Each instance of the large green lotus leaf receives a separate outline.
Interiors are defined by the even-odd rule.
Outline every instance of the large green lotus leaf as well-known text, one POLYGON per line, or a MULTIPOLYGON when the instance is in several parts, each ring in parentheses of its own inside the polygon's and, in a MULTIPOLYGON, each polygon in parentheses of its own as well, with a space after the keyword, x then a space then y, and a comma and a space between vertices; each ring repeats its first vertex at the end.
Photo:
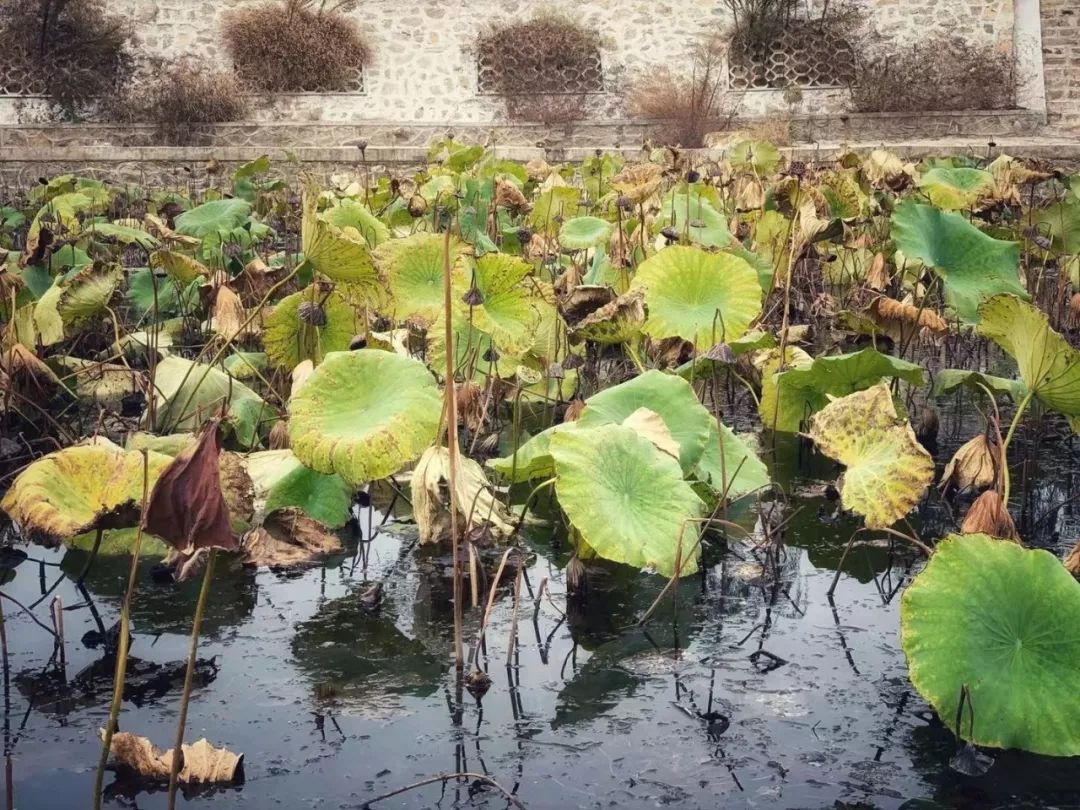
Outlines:
POLYGON ((981 322, 978 330, 999 345, 1017 361, 1021 376, 1028 389, 1046 406, 1069 417, 1074 429, 1080 432, 1080 351, 1074 348, 1058 333, 1050 327, 1047 317, 1042 311, 1013 296, 1004 295, 992 298, 980 308, 981 322))
POLYGON ((934 464, 930 455, 918 442, 908 421, 898 417, 888 384, 882 383, 872 388, 836 399, 812 417, 809 435, 820 451, 846 467, 841 488, 842 505, 863 516, 867 527, 874 529, 889 527, 910 512, 934 478, 934 464))
MULTIPOLYGON (((142 452, 123 450, 110 443, 65 448, 36 460, 16 478, 0 505, 3 510, 26 531, 64 540, 95 528, 115 528, 134 525, 138 521, 143 489, 144 464, 142 452)), ((172 459, 151 451, 147 461, 150 487, 172 459)))
POLYGON ((254 487, 257 511, 265 517, 282 508, 298 508, 307 515, 331 528, 338 528, 346 524, 355 489, 337 475, 326 475, 304 466, 291 450, 285 449, 253 453, 246 457, 246 467, 254 487))
POLYGON ((575 187, 569 186, 556 186, 542 192, 535 201, 529 216, 529 223, 535 232, 551 236, 559 232, 559 223, 574 217, 578 209, 581 191, 575 187))
POLYGON ((267 319, 263 340, 268 357, 275 366, 290 370, 303 360, 311 359, 317 366, 327 353, 347 350, 353 337, 359 332, 358 320, 352 307, 337 290, 325 296, 318 291, 317 284, 281 299, 267 319), (321 302, 326 324, 322 326, 311 325, 299 317, 299 307, 306 302, 321 302))
POLYGON ((684 478, 678 462, 631 428, 619 425, 602 425, 594 428, 558 432, 551 439, 551 453, 555 461, 557 494, 561 507, 586 544, 603 558, 633 566, 654 569, 663 576, 674 576, 681 544, 683 564, 680 575, 689 575, 697 570, 696 555, 691 552, 699 531, 694 520, 702 514, 704 505, 684 478))
POLYGON ((1071 255, 1080 254, 1080 197, 1067 197, 1060 202, 1032 213, 1033 221, 1052 237, 1054 248, 1060 252, 1071 255))
POLYGON ((175 230, 182 234, 202 239, 223 232, 230 232, 244 224, 251 213, 251 207, 248 202, 238 199, 220 199, 206 202, 177 216, 175 222, 175 230))
POLYGON ((934 168, 921 175, 916 184, 938 208, 949 210, 968 209, 975 205, 981 197, 990 192, 994 185, 994 176, 989 172, 981 169, 967 168, 934 168))
POLYGON ((751 447, 728 427, 711 418, 710 431, 703 454, 694 471, 694 478, 707 484, 719 495, 726 493, 728 500, 734 500, 767 487, 771 484, 768 470, 751 447))
POLYGON ((32 252, 38 244, 40 234, 43 227, 49 228, 55 237, 70 236, 76 235, 80 229, 79 215, 103 211, 108 205, 111 199, 111 194, 103 188, 87 188, 56 195, 42 206, 31 222, 26 239, 27 250, 32 252))
POLYGON ((442 398, 432 375, 421 362, 384 351, 366 349, 328 354, 290 403, 289 435, 293 452, 305 465, 325 474, 337 474, 350 483, 357 484, 384 478, 397 472, 407 463, 417 458, 436 438, 442 407, 442 398))
POLYGON ((766 141, 756 140, 744 140, 732 145, 727 157, 735 168, 749 170, 761 175, 768 175, 776 168, 781 158, 779 150, 772 144, 766 141))
POLYGON ((931 396, 935 398, 941 397, 953 391, 959 387, 964 386, 973 391, 981 391, 981 385, 995 393, 1002 393, 1008 395, 1014 402, 1019 403, 1029 393, 1026 385, 1020 380, 1009 379, 974 371, 958 369, 943 369, 934 376, 933 386, 931 396))
POLYGON ((553 426, 530 438, 518 448, 516 453, 504 457, 489 459, 487 465, 509 483, 519 483, 530 480, 551 478, 555 473, 554 460, 551 454, 551 441, 556 432, 574 430, 579 427, 578 422, 569 422, 553 426))
POLYGON ((773 375, 763 388, 759 411, 763 424, 779 432, 797 432, 805 418, 826 406, 830 397, 841 397, 873 386, 884 378, 895 377, 916 385, 922 385, 923 373, 921 366, 867 348, 855 353, 818 357, 802 368, 794 367, 773 375))
POLYGON ((532 288, 522 282, 532 271, 531 265, 517 257, 499 253, 488 253, 476 261, 473 270, 473 287, 480 293, 481 303, 469 306, 458 299, 459 318, 466 320, 470 318, 473 326, 490 336, 500 353, 522 354, 532 347, 541 319, 540 306, 543 302, 535 297, 532 288))
POLYGON ((34 309, 34 322, 40 334, 42 344, 47 346, 55 344, 101 314, 105 309, 124 277, 123 269, 118 265, 96 264, 84 267, 66 280, 60 277, 37 302, 34 309))
POLYGON ((379 279, 374 267, 367 243, 359 233, 353 237, 318 214, 319 187, 309 180, 304 182, 301 233, 302 249, 306 260, 316 272, 332 280, 355 285, 367 295, 377 296, 380 291, 379 279))
POLYGON ((63 288, 62 278, 58 276, 53 285, 46 290, 33 306, 33 325, 39 336, 40 343, 44 346, 50 346, 60 342, 64 339, 64 326, 57 307, 63 288))
POLYGON ((643 407, 659 415, 680 448, 679 462, 685 472, 690 472, 700 462, 715 419, 701 403, 689 383, 680 377, 655 370, 651 370, 624 383, 604 390, 589 398, 578 420, 580 427, 591 427, 607 424, 619 424, 643 407))
MULTIPOLYGON (((421 233, 383 243, 374 253, 375 260, 388 285, 393 299, 389 307, 397 321, 411 321, 430 327, 443 314, 444 306, 443 277, 443 237, 436 234, 421 233)), ((450 241, 450 263, 453 301, 459 301, 468 284, 467 264, 469 248, 467 244, 455 238, 450 241)))
POLYGON ((84 232, 87 236, 96 237, 103 237, 125 245, 135 244, 147 251, 152 250, 158 247, 160 243, 158 239, 146 231, 140 224, 136 225, 125 224, 124 222, 95 222, 87 225, 84 232))
POLYGON ((559 243, 565 248, 572 250, 593 248, 607 243, 614 229, 614 225, 606 220, 591 216, 583 216, 565 220, 559 231, 559 243))
MULTIPOLYGON (((96 547, 96 554, 103 558, 131 555, 139 533, 138 526, 105 530, 102 535, 99 543, 96 530, 76 536, 65 542, 66 547, 89 553, 96 547)), ((171 549, 160 538, 143 531, 140 543, 140 559, 159 558, 166 557, 171 549)))
POLYGON ((352 228, 359 232, 368 246, 373 248, 390 239, 392 235, 389 228, 380 220, 364 205, 354 200, 348 199, 343 199, 336 205, 323 212, 322 216, 325 221, 338 228, 352 228))
POLYGON ((687 237, 692 243, 705 247, 725 248, 732 240, 725 218, 699 190, 694 190, 689 193, 672 192, 665 197, 657 224, 663 227, 672 227, 680 237, 687 237))
POLYGON ((267 354, 263 352, 236 351, 223 359, 223 365, 226 371, 237 379, 243 380, 260 379, 269 362, 267 354))
POLYGON ((261 425, 276 418, 276 411, 255 392, 220 368, 190 361, 170 354, 157 364, 155 374, 156 402, 156 430, 163 433, 197 431, 204 423, 217 416, 225 405, 225 423, 231 428, 239 445, 245 449, 258 447, 261 425))
POLYGON ((973 226, 960 214, 943 212, 931 206, 918 204, 909 200, 898 206, 892 218, 892 234, 897 246, 908 259, 918 259, 934 269, 944 282, 946 301, 966 323, 978 322, 978 308, 984 300, 1001 293, 1012 293, 1026 299, 1027 295, 1018 276, 1020 247, 1018 243, 994 239, 973 226))
POLYGON ((1080 756, 1080 699, 1076 690, 1080 679, 1080 585, 1051 553, 978 534, 952 535, 938 544, 928 564, 905 591, 901 601, 901 643, 907 658, 911 681, 948 727, 955 723, 962 687, 969 689, 971 713, 964 709, 960 735, 977 745, 1020 749, 1050 756, 1080 756))
POLYGON ((159 319, 180 315, 181 313, 195 311, 199 302, 199 282, 193 281, 185 285, 174 281, 167 277, 155 277, 155 271, 148 267, 136 269, 130 276, 127 291, 127 297, 133 309, 133 316, 140 321, 148 318, 152 321, 155 308, 159 319))
POLYGON ((680 337, 695 344, 697 348, 707 348, 719 342, 735 340, 744 334, 752 320, 760 313, 762 292, 755 269, 744 260, 729 254, 710 254, 695 247, 673 246, 661 251, 640 264, 632 282, 632 288, 645 287, 648 316, 643 330, 655 338, 680 337))

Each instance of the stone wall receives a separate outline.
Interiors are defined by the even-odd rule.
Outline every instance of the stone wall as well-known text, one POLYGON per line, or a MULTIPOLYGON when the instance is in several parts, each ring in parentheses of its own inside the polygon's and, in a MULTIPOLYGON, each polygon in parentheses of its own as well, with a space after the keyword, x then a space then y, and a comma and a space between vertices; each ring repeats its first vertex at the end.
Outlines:
POLYGON ((1059 127, 1080 129, 1080 0, 1042 0, 1042 49, 1046 90, 1048 119, 1050 123, 1059 127))
MULTIPOLYGON (((677 71, 689 68, 688 50, 702 34, 726 29, 731 23, 722 0, 536 0, 470 0, 467 4, 436 0, 364 0, 354 15, 373 46, 374 60, 365 70, 363 94, 299 94, 260 100, 255 117, 261 121, 326 122, 382 121, 439 125, 497 123, 508 119, 501 99, 479 93, 474 45, 480 32, 491 22, 527 18, 538 10, 562 11, 600 33, 605 91, 589 96, 589 117, 595 120, 626 117, 625 94, 634 77, 662 65, 677 71)), ((904 43, 942 31, 975 42, 989 42, 1009 51, 1014 37, 1013 0, 855 0, 865 9, 869 23, 884 37, 904 43)), ((109 8, 131 19, 141 51, 166 56, 190 55, 223 66, 229 65, 220 34, 222 16, 232 9, 264 2, 258 0, 111 0, 109 8)), ((737 94, 740 114, 839 112, 847 105, 847 92, 839 89, 805 90, 797 101, 776 90, 755 90, 737 94)), ((0 99, 0 125, 32 115, 33 104, 17 107, 10 99, 0 99)), ((1077 0, 1044 0, 1065 8, 1077 0)), ((812 12, 824 0, 806 0, 812 12)))

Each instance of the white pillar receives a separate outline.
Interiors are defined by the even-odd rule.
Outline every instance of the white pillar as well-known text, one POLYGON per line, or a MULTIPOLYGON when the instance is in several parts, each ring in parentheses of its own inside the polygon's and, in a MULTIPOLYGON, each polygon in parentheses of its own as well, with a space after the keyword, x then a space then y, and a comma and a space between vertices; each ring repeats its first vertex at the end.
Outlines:
POLYGON ((1014 0, 1014 28, 1013 49, 1017 75, 1017 105, 1022 108, 1040 112, 1045 117, 1047 108, 1042 47, 1041 15, 1040 0, 1014 0))

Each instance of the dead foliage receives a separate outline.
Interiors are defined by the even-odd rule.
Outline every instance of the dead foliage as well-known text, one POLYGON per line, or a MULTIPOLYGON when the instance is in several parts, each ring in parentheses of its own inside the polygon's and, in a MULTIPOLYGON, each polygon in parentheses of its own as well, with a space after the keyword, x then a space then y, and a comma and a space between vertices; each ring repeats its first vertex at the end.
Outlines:
POLYGON ((372 49, 355 22, 344 14, 356 5, 352 2, 327 3, 310 0, 287 0, 228 11, 223 18, 223 34, 226 47, 238 74, 253 89, 265 92, 348 92, 356 89, 357 74, 372 58, 372 49))
POLYGON ((1016 526, 1004 504, 1001 495, 995 490, 991 489, 979 496, 970 507, 961 526, 961 534, 984 534, 1001 539, 1019 543, 1020 536, 1016 526))
MULTIPOLYGON (((183 766, 178 777, 181 784, 235 784, 243 781, 243 755, 237 755, 224 748, 215 748, 204 738, 193 744, 181 746, 183 766)), ((169 781, 173 754, 173 748, 163 752, 156 748, 147 738, 124 732, 118 732, 111 738, 110 751, 114 769, 127 772, 151 781, 164 783, 169 781)))

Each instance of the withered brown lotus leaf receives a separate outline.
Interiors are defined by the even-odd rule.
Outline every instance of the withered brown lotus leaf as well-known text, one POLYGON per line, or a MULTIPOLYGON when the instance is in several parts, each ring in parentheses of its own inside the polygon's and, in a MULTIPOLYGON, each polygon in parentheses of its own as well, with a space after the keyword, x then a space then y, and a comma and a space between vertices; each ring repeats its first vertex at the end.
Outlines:
POLYGON ((279 510, 269 517, 263 525, 246 534, 242 545, 245 563, 256 566, 287 567, 308 563, 342 551, 342 545, 338 536, 330 531, 324 524, 306 515, 298 509, 289 508, 279 510))
POLYGON ((1004 505, 1000 494, 995 490, 988 490, 973 502, 961 526, 961 534, 984 534, 994 537, 1019 543, 1020 537, 1014 522, 1004 505))
MULTIPOLYGON (((178 776, 179 782, 186 784, 223 784, 243 782, 243 755, 237 755, 224 748, 215 748, 204 738, 191 745, 182 745, 183 766, 178 776)), ((148 780, 164 782, 169 782, 173 753, 173 749, 161 752, 147 738, 124 732, 117 732, 112 737, 110 747, 114 768, 134 773, 148 780)))
POLYGON ((204 427, 196 443, 182 451, 166 468, 156 482, 150 497, 143 528, 187 555, 197 549, 215 547, 234 551, 239 545, 230 523, 230 515, 222 489, 219 459, 221 453, 220 420, 214 419, 204 427))
POLYGON ((950 485, 960 490, 970 489, 975 490, 985 489, 993 485, 996 479, 998 454, 984 433, 980 434, 961 446, 956 452, 945 468, 939 487, 944 490, 950 485))
POLYGON ((1079 540, 1072 550, 1063 560, 1063 564, 1068 571, 1075 577, 1080 578, 1080 542, 1079 540))

